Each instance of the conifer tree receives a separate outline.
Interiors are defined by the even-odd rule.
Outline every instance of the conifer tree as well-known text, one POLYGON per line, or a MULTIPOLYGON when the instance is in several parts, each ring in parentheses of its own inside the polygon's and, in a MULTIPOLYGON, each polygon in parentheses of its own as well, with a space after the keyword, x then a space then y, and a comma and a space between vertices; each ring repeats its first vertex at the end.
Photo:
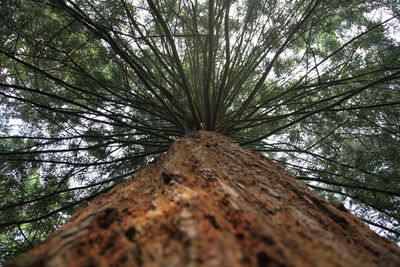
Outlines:
POLYGON ((399 242, 400 232, 400 141, 398 132, 400 128, 399 85, 400 72, 399 23, 400 6, 398 0, 363 1, 285 0, 149 0, 145 1, 109 0, 10 0, 1 2, 0 25, 0 214, 0 250, 4 262, 34 246, 69 219, 77 208, 84 207, 119 184, 132 179, 134 173, 168 150, 174 141, 184 136, 196 138, 198 129, 216 132, 283 165, 310 188, 332 202, 341 202, 380 234, 399 242))

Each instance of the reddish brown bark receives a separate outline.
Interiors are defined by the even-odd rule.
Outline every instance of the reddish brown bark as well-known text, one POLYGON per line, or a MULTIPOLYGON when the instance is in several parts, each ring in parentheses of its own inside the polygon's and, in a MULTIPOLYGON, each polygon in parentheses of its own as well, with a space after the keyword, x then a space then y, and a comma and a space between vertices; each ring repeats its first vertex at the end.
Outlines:
POLYGON ((16 260, 11 266, 379 266, 400 266, 400 249, 394 244, 370 231, 357 217, 347 212, 344 208, 336 207, 307 189, 306 185, 292 176, 279 165, 247 149, 242 148, 227 138, 210 132, 200 131, 198 138, 183 138, 176 141, 168 153, 137 173, 133 179, 121 184, 80 211, 72 220, 56 231, 42 244, 16 260))

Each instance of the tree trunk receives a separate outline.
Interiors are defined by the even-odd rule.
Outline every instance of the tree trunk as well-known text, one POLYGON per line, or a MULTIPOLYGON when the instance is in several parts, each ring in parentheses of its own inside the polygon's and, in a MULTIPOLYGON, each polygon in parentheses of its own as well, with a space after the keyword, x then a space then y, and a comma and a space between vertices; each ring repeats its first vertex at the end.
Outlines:
POLYGON ((135 177, 119 185, 81 210, 64 226, 50 235, 44 243, 12 262, 11 266, 246 266, 400 266, 400 250, 396 245, 372 232, 360 219, 346 211, 343 206, 333 205, 309 190, 305 184, 292 176, 283 167, 252 151, 241 147, 227 138, 212 132, 200 131, 196 137, 178 139, 166 154, 138 172, 135 177))

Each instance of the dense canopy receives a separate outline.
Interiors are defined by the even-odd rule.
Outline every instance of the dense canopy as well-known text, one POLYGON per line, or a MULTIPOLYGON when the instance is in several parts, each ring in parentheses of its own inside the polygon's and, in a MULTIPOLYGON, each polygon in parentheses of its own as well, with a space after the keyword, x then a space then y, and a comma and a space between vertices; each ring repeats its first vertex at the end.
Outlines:
POLYGON ((348 209, 360 216, 378 232, 395 240, 400 241, 400 4, 397 0, 362 1, 332 0, 81 0, 10 0, 1 2, 0 26, 0 174, 0 252, 6 261, 36 244, 71 215, 73 210, 122 181, 131 177, 135 171, 165 151, 174 140, 197 129, 216 131, 283 164, 312 188, 332 201, 343 202, 348 209))

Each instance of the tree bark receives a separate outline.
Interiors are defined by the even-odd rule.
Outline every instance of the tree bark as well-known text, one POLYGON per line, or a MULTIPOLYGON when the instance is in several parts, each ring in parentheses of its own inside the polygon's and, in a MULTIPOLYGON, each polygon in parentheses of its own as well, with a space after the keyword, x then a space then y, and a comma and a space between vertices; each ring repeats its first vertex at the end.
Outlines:
POLYGON ((169 151, 135 174, 133 178, 121 184, 80 210, 70 221, 50 235, 46 241, 8 265, 11 266, 245 266, 400 266, 400 249, 396 245, 372 232, 363 222, 340 205, 335 206, 309 190, 305 184, 291 175, 280 165, 248 149, 242 148, 228 138, 212 132, 200 131, 197 136, 182 138, 174 142, 169 151))

